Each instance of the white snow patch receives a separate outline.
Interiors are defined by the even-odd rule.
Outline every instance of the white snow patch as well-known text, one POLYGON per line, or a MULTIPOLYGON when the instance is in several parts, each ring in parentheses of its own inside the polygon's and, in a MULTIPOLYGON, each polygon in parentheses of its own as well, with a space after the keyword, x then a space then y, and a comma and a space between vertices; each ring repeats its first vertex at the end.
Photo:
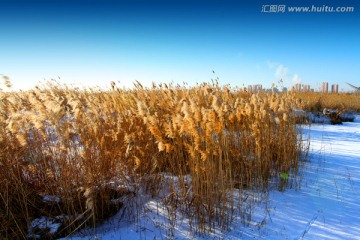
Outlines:
POLYGON ((60 203, 60 197, 59 197, 55 195, 44 195, 43 197, 43 201, 47 203, 60 203))
POLYGON ((48 231, 51 234, 55 234, 58 230, 58 229, 61 225, 61 223, 58 223, 54 221, 56 220, 52 220, 44 216, 42 216, 42 217, 34 219, 30 224, 29 228, 28 237, 31 238, 37 238, 41 237, 34 233, 35 229, 36 230, 48 231))

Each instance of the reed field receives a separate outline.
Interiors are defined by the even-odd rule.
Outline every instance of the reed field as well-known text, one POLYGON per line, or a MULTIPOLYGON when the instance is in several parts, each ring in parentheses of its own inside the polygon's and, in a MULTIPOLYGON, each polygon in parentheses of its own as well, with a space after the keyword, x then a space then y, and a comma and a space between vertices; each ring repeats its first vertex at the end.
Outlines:
MULTIPOLYGON (((358 95, 344 94, 335 95, 303 94, 293 92, 281 93, 249 93, 241 89, 234 89, 228 86, 219 86, 216 82, 200 84, 194 87, 162 84, 147 88, 136 82, 133 89, 117 88, 114 82, 108 90, 84 88, 75 88, 51 82, 27 91, 0 91, 0 239, 29 238, 29 227, 38 236, 53 238, 63 237, 83 227, 94 227, 130 203, 136 204, 141 196, 147 194, 154 198, 162 198, 170 210, 180 210, 192 220, 193 228, 200 232, 205 232, 216 225, 226 229, 230 222, 235 209, 244 209, 241 191, 265 192, 271 185, 281 190, 291 186, 291 181, 298 173, 301 154, 306 154, 293 109, 313 109, 318 106, 351 108, 359 111, 358 95), (43 215, 62 224, 55 233, 41 232, 29 223, 43 215), (165 176, 175 176, 165 181, 165 176)), ((5 78, 5 85, 12 85, 5 78)))
POLYGON ((360 93, 356 92, 352 93, 329 93, 307 92, 297 92, 295 96, 302 100, 303 109, 309 112, 313 112, 314 113, 323 111, 324 108, 335 109, 342 111, 349 111, 360 112, 360 93))

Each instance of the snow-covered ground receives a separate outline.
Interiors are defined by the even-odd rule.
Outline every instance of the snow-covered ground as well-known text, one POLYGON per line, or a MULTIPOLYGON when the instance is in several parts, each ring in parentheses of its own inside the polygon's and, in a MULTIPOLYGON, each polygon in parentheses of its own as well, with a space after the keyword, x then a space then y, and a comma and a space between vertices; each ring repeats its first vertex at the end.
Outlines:
POLYGON ((169 239, 297 239, 360 239, 360 117, 358 116, 353 123, 345 123, 341 125, 314 124, 309 128, 304 128, 304 136, 310 137, 310 144, 309 161, 304 163, 300 188, 288 189, 284 191, 271 190, 266 202, 255 206, 252 212, 252 221, 245 225, 235 216, 234 221, 228 231, 214 230, 206 236, 202 235, 191 234, 189 230, 189 219, 178 214, 173 222, 168 219, 168 211, 161 203, 154 200, 149 200, 144 203, 144 208, 137 213, 139 220, 135 221, 118 220, 118 215, 94 231, 84 230, 74 235, 72 239, 169 239))
MULTIPOLYGON (((329 125, 313 124, 310 129, 304 130, 304 134, 310 133, 310 149, 309 162, 305 164, 303 178, 300 190, 287 190, 284 192, 271 192, 269 199, 270 215, 269 219, 266 223, 260 230, 252 229, 245 229, 245 234, 257 239, 360 239, 360 119, 358 116, 354 123, 344 123, 341 125, 329 125)), ((234 239, 237 237, 233 235, 228 237, 234 239)), ((248 239, 243 236, 242 239, 248 239)))

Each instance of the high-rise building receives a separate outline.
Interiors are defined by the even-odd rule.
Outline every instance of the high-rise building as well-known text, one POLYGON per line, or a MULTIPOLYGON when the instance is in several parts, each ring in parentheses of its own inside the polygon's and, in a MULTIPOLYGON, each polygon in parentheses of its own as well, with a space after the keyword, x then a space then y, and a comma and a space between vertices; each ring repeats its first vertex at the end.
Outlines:
POLYGON ((303 84, 302 87, 302 91, 305 92, 309 92, 310 90, 310 85, 303 84))
POLYGON ((262 85, 260 84, 257 84, 253 85, 248 85, 248 91, 251 92, 256 92, 254 93, 261 91, 262 89, 262 85))
POLYGON ((323 82, 322 87, 322 92, 327 93, 328 93, 328 82, 323 82))
POLYGON ((338 93, 338 84, 332 84, 331 88, 331 92, 334 93, 338 93))
POLYGON ((299 91, 300 93, 301 89, 301 84, 299 83, 298 82, 295 86, 295 91, 299 91))
POLYGON ((252 92, 252 85, 248 85, 248 89, 247 87, 248 92, 252 92))

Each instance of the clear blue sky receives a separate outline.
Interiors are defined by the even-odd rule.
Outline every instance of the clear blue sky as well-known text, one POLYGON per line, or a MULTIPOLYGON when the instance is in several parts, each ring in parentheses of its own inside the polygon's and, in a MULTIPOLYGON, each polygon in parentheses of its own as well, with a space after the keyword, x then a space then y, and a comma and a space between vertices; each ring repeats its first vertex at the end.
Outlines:
POLYGON ((132 1, 98 0, 56 0, 40 1, 0 0, 0 74, 9 76, 15 87, 26 89, 45 79, 58 78, 65 83, 80 83, 84 85, 102 85, 120 81, 122 86, 131 86, 135 79, 147 86, 152 82, 186 82, 193 86, 196 82, 207 82, 216 77, 220 78, 220 83, 240 86, 259 83, 268 88, 283 77, 285 86, 290 87, 297 81, 318 88, 322 82, 339 83, 341 89, 350 90, 345 81, 360 87, 360 0, 282 0, 215 1, 207 0, 132 1), (289 6, 325 6, 345 6, 355 7, 353 13, 296 13, 287 11, 289 6), (279 5, 286 5, 286 11, 282 13, 261 12, 264 5, 279 5))

